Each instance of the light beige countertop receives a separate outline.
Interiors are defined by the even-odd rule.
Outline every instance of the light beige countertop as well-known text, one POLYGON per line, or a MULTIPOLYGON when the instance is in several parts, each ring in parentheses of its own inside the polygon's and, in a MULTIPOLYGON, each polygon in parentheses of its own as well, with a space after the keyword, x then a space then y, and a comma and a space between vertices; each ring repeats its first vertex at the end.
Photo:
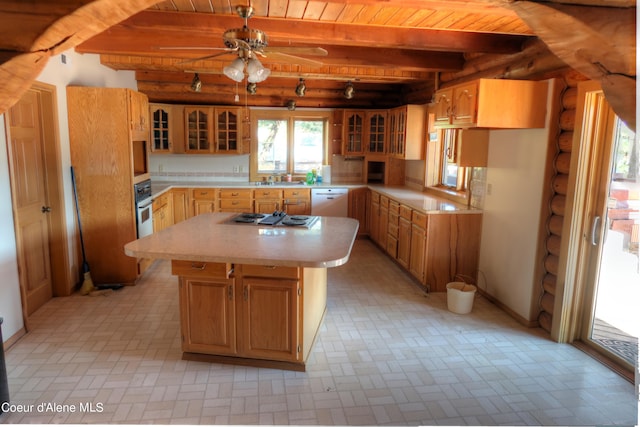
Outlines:
POLYGON ((481 214, 482 210, 461 204, 442 198, 438 198, 406 187, 398 186, 368 185, 370 189, 393 199, 400 203, 417 210, 430 214, 445 214, 449 213, 464 214, 481 214))
POLYGON ((309 229, 282 225, 276 226, 263 226, 251 224, 225 224, 237 213, 209 213, 196 216, 153 234, 126 244, 124 250, 127 255, 140 258, 181 260, 205 262, 224 262, 240 264, 272 265, 298 267, 318 267, 323 268, 340 266, 348 261, 358 228, 358 221, 352 218, 330 217, 322 217, 309 229))

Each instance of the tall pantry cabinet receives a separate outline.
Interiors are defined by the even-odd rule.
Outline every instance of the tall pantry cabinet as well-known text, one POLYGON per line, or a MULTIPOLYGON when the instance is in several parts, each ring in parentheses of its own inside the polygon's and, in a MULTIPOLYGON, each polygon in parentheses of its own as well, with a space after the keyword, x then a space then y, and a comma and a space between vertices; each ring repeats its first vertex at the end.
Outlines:
POLYGON ((80 214, 87 261, 90 267, 91 277, 96 284, 134 284, 146 261, 124 255, 123 247, 127 243, 136 239, 136 216, 133 184, 149 178, 148 166, 149 110, 147 96, 129 89, 116 88, 75 87, 69 86, 67 90, 67 98, 71 162, 75 173, 80 214))

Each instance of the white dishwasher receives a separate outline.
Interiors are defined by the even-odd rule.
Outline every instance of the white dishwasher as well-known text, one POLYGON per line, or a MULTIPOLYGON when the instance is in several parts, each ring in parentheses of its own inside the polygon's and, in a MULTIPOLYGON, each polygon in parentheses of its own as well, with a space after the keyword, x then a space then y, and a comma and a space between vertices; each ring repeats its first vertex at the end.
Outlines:
POLYGON ((329 216, 348 217, 348 188, 311 188, 311 214, 317 216, 329 216))

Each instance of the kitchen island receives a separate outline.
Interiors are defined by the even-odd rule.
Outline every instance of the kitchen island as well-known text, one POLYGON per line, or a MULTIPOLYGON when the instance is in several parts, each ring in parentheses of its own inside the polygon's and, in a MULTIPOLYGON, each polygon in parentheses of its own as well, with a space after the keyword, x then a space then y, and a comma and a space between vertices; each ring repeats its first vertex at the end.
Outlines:
POLYGON ((290 227, 285 225, 270 226, 232 223, 235 213, 213 213, 199 215, 148 236, 125 245, 125 253, 131 257, 172 260, 172 274, 179 276, 179 297, 183 359, 241 364, 303 371, 326 310, 327 290, 327 268, 340 266, 348 261, 358 227, 358 221, 350 218, 321 217, 309 228, 290 227))

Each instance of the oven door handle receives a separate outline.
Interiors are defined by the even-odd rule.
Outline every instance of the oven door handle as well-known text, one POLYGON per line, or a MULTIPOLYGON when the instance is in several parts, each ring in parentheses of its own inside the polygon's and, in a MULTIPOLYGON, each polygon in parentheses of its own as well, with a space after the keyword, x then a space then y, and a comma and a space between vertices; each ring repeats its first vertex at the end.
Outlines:
POLYGON ((138 204, 138 209, 143 209, 148 207, 152 205, 153 201, 152 199, 147 199, 145 200, 144 200, 138 204))

